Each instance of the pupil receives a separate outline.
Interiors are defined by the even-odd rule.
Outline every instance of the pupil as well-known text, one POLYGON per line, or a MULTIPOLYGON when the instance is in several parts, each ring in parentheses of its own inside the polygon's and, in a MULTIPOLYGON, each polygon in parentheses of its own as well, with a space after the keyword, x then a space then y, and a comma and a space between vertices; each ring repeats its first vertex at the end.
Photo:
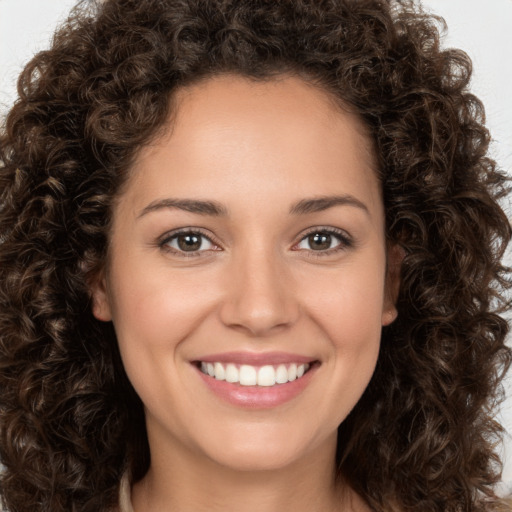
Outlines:
POLYGON ((201 245, 201 241, 199 236, 192 234, 188 234, 186 235, 182 235, 178 237, 178 245, 182 251, 191 251, 198 250, 201 245))
POLYGON ((310 246, 314 249, 329 249, 331 244, 331 235, 327 234, 315 233, 309 237, 310 246))

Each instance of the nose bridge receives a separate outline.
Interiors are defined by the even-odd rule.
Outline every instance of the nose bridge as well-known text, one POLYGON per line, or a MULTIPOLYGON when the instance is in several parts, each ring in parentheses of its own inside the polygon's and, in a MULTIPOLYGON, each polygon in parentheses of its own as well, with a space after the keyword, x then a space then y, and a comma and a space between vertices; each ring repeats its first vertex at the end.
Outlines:
POLYGON ((222 320, 226 325, 246 331, 254 336, 262 336, 278 328, 282 328, 296 321, 298 310, 298 305, 295 300, 290 274, 286 266, 285 258, 278 254, 274 247, 268 243, 253 244, 249 243, 244 248, 234 252, 228 279, 229 280, 228 291, 222 306, 221 313, 222 320))

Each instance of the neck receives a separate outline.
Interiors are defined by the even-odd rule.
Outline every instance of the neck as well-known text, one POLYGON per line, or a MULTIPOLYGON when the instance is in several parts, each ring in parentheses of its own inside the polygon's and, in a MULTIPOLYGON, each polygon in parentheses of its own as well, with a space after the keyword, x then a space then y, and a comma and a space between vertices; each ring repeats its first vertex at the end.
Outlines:
POLYGON ((211 459, 179 449, 172 452, 172 457, 163 456, 167 449, 152 455, 151 467, 145 477, 133 486, 132 495, 133 508, 138 512, 183 512, 192 510, 196 512, 232 512, 242 510, 246 512, 280 512, 287 509, 296 512, 366 512, 370 510, 359 497, 346 485, 337 481, 335 474, 334 446, 331 441, 328 446, 323 447, 303 460, 299 460, 279 468, 260 470, 242 470, 221 465, 211 459))

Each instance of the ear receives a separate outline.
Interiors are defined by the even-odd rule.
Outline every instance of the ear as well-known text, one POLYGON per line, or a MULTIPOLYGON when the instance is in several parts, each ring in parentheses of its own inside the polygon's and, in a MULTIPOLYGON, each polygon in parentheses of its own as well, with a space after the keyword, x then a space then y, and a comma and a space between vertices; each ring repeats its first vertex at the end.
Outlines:
POLYGON ((107 322, 112 320, 111 308, 110 303, 105 276, 102 271, 101 274, 96 277, 90 286, 90 290, 92 301, 92 311, 95 318, 101 321, 107 322))
POLYGON ((385 289, 384 306, 382 316, 382 325, 386 326, 392 323, 397 318, 398 314, 396 307, 396 302, 398 297, 400 286, 400 274, 402 262, 405 255, 405 252, 403 248, 397 244, 388 244, 387 253, 387 259, 386 278, 385 289))

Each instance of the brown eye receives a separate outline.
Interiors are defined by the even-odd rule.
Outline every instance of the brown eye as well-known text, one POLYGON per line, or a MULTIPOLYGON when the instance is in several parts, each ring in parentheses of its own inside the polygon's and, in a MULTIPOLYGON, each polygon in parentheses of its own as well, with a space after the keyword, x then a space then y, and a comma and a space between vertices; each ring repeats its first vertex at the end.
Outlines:
POLYGON ((191 232, 185 232, 177 233, 165 239, 161 244, 161 246, 171 250, 176 253, 198 253, 214 249, 216 247, 211 240, 206 236, 199 232, 191 232))
POLYGON ((193 234, 183 234, 177 236, 177 243, 180 250, 185 251, 195 251, 200 249, 202 244, 202 239, 201 235, 193 234))
POLYGON ((308 242, 311 249, 316 250, 326 250, 331 248, 332 241, 332 237, 330 234, 322 233, 315 233, 308 236, 308 242))
POLYGON ((318 253, 318 255, 327 255, 347 249, 353 246, 352 238, 346 232, 333 228, 328 229, 320 229, 311 231, 304 236, 297 245, 296 249, 303 251, 307 251, 311 253, 318 253))

